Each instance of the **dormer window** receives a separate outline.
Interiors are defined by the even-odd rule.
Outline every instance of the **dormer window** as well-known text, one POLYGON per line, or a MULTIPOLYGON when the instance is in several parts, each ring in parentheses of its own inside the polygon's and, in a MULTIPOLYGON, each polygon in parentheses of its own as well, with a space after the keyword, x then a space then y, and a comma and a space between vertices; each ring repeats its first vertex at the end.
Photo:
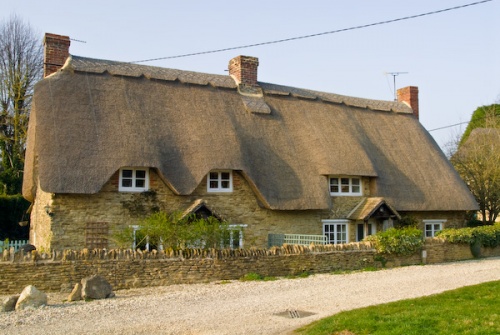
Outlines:
POLYGON ((207 192, 232 192, 233 190, 232 175, 232 171, 212 171, 208 174, 207 187, 207 192))
POLYGON ((335 177, 331 176, 329 179, 330 195, 335 196, 362 196, 362 185, 361 178, 357 177, 335 177))
POLYGON ((119 187, 119 191, 126 192, 143 192, 149 190, 149 169, 145 168, 120 168, 119 187))

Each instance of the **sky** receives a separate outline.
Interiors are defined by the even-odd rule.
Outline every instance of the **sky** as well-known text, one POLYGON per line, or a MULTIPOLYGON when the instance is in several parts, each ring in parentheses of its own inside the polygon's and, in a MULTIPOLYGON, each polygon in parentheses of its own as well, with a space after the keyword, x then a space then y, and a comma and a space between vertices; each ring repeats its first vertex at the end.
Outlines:
MULTIPOLYGON (((494 0, 484 3, 416 18, 285 42, 193 56, 156 60, 140 64, 225 75, 230 58, 240 55, 259 57, 258 81, 372 99, 394 100, 394 76, 388 73, 405 72, 395 76, 397 87, 419 86, 420 121, 442 148, 465 130, 466 124, 451 127, 447 126, 468 122, 476 107, 500 102, 500 0, 494 0)), ((120 61, 139 61, 235 47, 341 30, 470 4, 480 0, 427 0, 411 1, 389 0, 266 0, 241 1, 171 0, 154 1, 110 0, 62 1, 57 0, 0 0, 0 19, 7 20, 14 13, 31 25, 42 39, 45 32, 71 36, 70 54, 79 56, 120 61)))

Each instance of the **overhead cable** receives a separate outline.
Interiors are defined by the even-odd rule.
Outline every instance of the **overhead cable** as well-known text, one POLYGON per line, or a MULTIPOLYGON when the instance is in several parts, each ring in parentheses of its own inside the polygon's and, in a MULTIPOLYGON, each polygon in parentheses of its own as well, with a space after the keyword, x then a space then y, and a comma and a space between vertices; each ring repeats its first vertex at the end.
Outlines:
POLYGON ((458 6, 443 9, 424 13, 398 18, 372 23, 346 28, 330 31, 282 39, 239 46, 206 51, 183 54, 149 59, 130 62, 133 63, 141 63, 161 60, 170 59, 181 58, 200 55, 216 53, 234 50, 281 43, 304 39, 343 32, 371 27, 381 25, 422 17, 436 14, 482 4, 493 1, 494 0, 484 0, 458 6))

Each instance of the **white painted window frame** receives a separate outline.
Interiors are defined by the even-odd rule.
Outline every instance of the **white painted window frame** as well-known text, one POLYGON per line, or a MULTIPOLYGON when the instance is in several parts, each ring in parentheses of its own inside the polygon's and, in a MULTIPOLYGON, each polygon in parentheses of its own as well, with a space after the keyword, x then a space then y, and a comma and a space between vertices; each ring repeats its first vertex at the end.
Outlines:
POLYGON ((244 230, 247 226, 247 224, 231 224, 227 226, 229 231, 230 237, 229 244, 231 249, 233 249, 233 243, 236 238, 238 241, 238 246, 240 249, 243 248, 244 244, 244 230))
POLYGON ((149 168, 139 167, 124 167, 119 170, 119 192, 143 192, 149 190, 149 168), (145 183, 144 187, 136 187, 136 181, 144 178, 136 178, 137 171, 145 171, 145 177, 144 179, 145 183), (134 186, 128 187, 122 185, 124 179, 132 179, 132 185, 134 186), (123 173, 126 170, 132 170, 132 178, 124 178, 123 173))
POLYGON ((349 231, 350 221, 346 219, 330 219, 326 220, 322 220, 323 226, 323 234, 327 236, 327 243, 330 244, 330 243, 335 244, 342 244, 349 243, 349 231), (345 240, 340 239, 336 238, 338 237, 339 230, 338 232, 339 226, 345 226, 345 240), (331 231, 327 232, 326 232, 326 226, 333 226, 334 228, 333 235, 334 239, 330 239, 330 237, 331 236, 327 235, 332 233, 331 231))
POLYGON ((446 221, 448 221, 445 219, 425 219, 423 220, 424 226, 424 236, 427 237, 434 237, 437 232, 442 230, 446 221), (438 225, 438 229, 436 229, 436 225, 438 225), (429 225, 429 230, 428 228, 429 225))
POLYGON ((207 178, 207 192, 212 193, 228 193, 233 192, 233 171, 229 170, 213 170, 208 173, 207 178), (224 188, 220 185, 222 185, 222 181, 227 181, 227 179, 222 179, 222 173, 229 173, 229 188, 224 188), (219 187, 215 188, 210 187, 210 182, 212 181, 217 181, 218 186, 219 187), (217 173, 217 179, 211 178, 211 173, 217 173))
POLYGON ((362 196, 363 192, 363 185, 362 178, 357 176, 329 176, 328 179, 328 184, 331 197, 332 196, 362 196), (350 191, 346 192, 342 192, 342 179, 348 179, 349 183, 348 186, 350 191), (333 192, 331 191, 332 185, 332 180, 335 179, 338 181, 339 192, 333 192), (359 180, 359 192, 353 192, 353 179, 355 179, 359 180))

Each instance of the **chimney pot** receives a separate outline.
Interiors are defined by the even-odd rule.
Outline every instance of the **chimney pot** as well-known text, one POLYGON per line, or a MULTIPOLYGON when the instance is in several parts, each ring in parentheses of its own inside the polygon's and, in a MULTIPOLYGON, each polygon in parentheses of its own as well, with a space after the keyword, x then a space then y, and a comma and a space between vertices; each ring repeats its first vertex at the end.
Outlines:
POLYGON ((64 64, 69 55, 70 40, 69 36, 58 35, 49 33, 46 33, 44 39, 44 78, 51 74, 58 71, 64 64))
POLYGON ((258 86, 257 81, 257 70, 259 63, 258 58, 254 57, 240 55, 230 60, 229 65, 229 73, 231 77, 235 80, 237 84, 241 84, 251 86, 258 86))
POLYGON ((412 108, 414 116, 418 119, 419 119, 419 92, 418 87, 414 86, 409 86, 397 90, 397 100, 400 102, 404 102, 406 103, 412 108))

